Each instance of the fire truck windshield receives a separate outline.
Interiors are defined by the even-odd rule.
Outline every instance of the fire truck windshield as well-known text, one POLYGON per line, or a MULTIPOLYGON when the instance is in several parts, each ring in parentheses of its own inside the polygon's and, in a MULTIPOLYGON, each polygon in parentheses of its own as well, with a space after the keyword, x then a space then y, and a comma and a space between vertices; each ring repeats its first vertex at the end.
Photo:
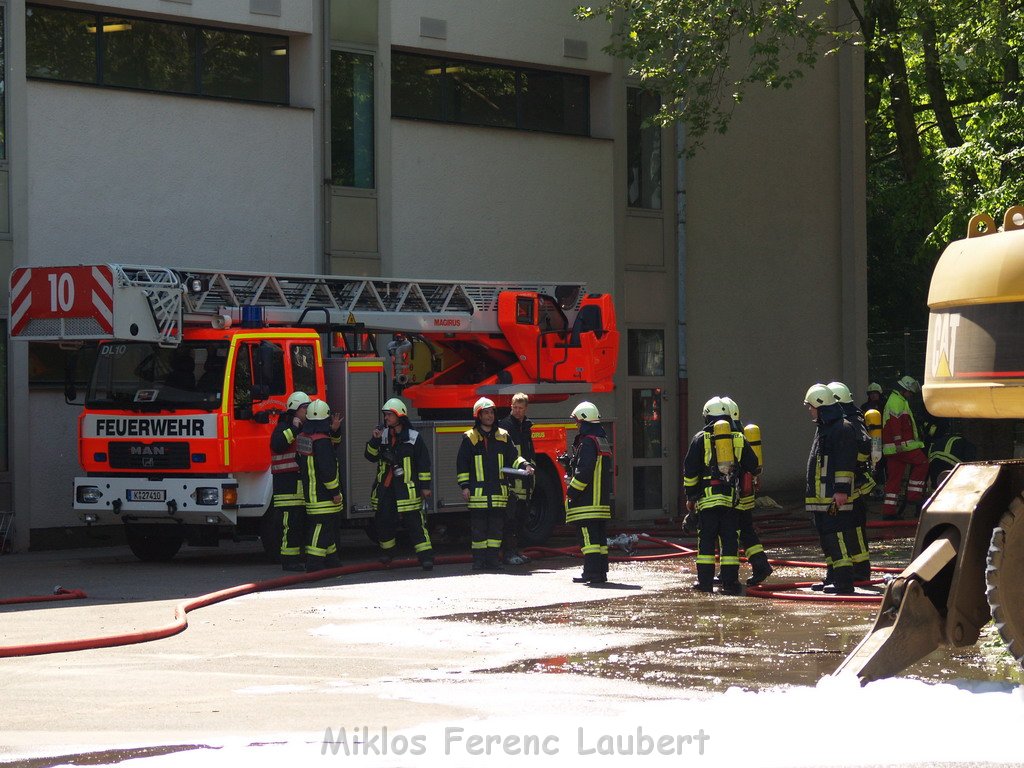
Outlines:
POLYGON ((103 343, 99 346, 97 360, 86 399, 86 406, 97 408, 124 408, 136 410, 151 410, 189 408, 214 410, 220 408, 224 388, 228 343, 214 341, 186 342, 174 348, 165 348, 149 342, 117 342, 103 343))

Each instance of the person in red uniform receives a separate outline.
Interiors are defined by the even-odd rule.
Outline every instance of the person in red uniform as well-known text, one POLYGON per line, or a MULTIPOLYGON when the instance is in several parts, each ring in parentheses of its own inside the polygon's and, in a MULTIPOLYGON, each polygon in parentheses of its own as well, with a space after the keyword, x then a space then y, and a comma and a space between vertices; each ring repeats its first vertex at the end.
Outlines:
POLYGON ((900 517, 899 499, 903 484, 905 468, 909 467, 910 473, 906 488, 906 504, 911 507, 913 516, 918 517, 928 475, 929 464, 924 444, 910 402, 920 391, 920 384, 911 376, 902 376, 886 402, 882 417, 882 439, 887 475, 883 505, 883 520, 895 520, 900 517))

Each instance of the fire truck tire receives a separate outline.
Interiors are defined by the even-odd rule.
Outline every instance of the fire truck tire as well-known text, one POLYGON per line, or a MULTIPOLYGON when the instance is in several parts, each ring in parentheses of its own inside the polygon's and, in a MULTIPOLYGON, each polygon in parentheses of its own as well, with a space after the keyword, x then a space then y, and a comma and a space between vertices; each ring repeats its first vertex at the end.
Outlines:
POLYGON ((993 531, 988 554, 986 573, 986 594, 995 625, 1009 652, 1024 668, 1024 503, 1018 496, 993 531))
POLYGON ((127 542, 131 550, 136 557, 145 562, 166 562, 171 560, 181 548, 184 540, 183 534, 173 526, 145 524, 126 524, 125 531, 127 542))
POLYGON ((280 563, 283 529, 282 517, 271 504, 261 518, 259 532, 261 542, 265 555, 270 563, 280 563))
POLYGON ((540 546, 545 544, 550 537, 556 525, 564 521, 564 505, 560 484, 551 466, 543 463, 538 466, 534 480, 535 482, 531 500, 531 506, 521 533, 521 543, 525 546, 540 546))

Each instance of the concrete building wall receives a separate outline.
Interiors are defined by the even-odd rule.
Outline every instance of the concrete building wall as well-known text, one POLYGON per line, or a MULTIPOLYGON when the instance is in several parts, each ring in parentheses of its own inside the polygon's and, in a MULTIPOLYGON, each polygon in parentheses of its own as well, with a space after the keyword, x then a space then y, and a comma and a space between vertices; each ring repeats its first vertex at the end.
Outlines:
POLYGON ((708 396, 727 393, 739 403, 744 420, 762 427, 768 481, 773 484, 800 484, 813 428, 802 402, 808 386, 818 381, 844 380, 858 393, 867 385, 866 276, 864 243, 863 96, 856 53, 849 51, 824 60, 790 91, 751 92, 737 110, 727 135, 708 137, 707 146, 686 166, 685 279, 690 423, 695 431, 702 422, 699 411, 708 396))
POLYGON ((28 160, 31 191, 28 197, 28 262, 35 264, 106 261, 171 265, 205 265, 263 271, 287 262, 295 270, 315 271, 317 178, 316 149, 318 133, 313 110, 215 101, 32 81, 28 85, 28 160))
POLYGON ((442 278, 511 279, 541 275, 547 279, 573 281, 584 278, 593 291, 611 292, 614 274, 612 170, 612 143, 608 141, 402 120, 392 121, 391 165, 392 252, 386 262, 386 274, 442 278))

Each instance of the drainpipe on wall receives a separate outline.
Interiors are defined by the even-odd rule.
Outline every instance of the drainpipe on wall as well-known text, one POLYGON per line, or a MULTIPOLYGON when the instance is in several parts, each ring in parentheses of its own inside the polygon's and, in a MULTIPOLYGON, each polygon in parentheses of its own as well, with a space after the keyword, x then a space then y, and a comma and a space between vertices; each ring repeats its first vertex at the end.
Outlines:
MULTIPOLYGON (((688 421, 688 376, 686 346, 686 249, 685 226, 685 158, 683 153, 685 146, 685 130, 682 122, 677 122, 675 128, 676 172, 676 218, 677 274, 678 404, 678 432, 680 467, 688 449, 690 432, 688 421)), ((685 494, 680 492, 678 506, 679 515, 685 514, 685 494)), ((678 488, 683 487, 680 481, 678 488)))

